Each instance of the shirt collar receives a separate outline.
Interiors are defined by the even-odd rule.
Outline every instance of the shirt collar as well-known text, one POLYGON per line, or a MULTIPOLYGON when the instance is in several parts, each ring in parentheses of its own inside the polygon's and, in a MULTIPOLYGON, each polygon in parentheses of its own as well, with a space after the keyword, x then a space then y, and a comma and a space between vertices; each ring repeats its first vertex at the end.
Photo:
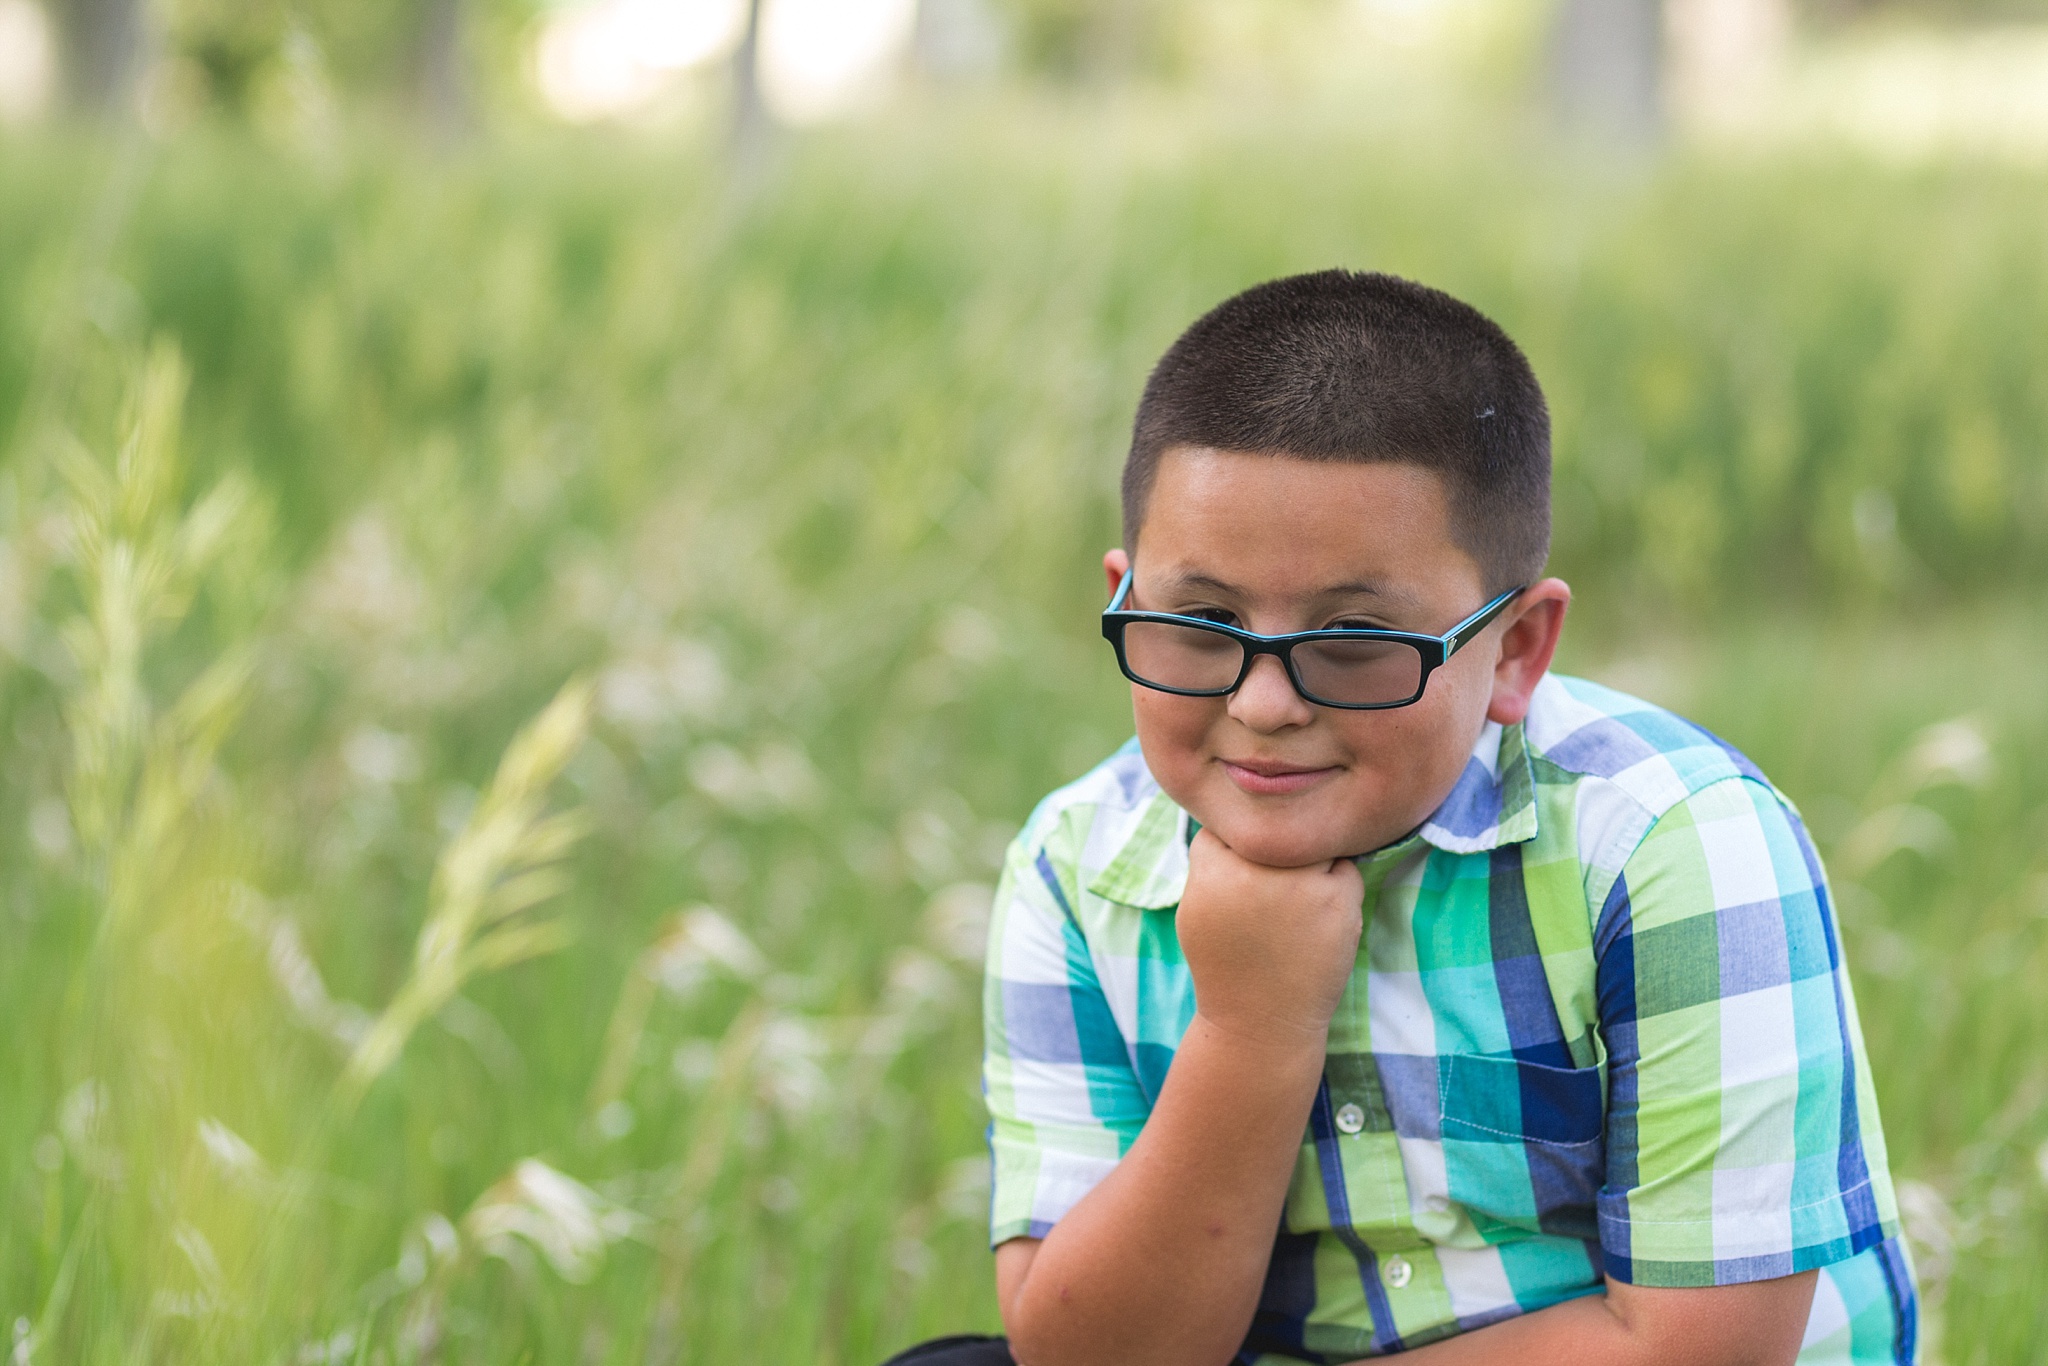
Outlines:
POLYGON ((1507 726, 1488 720, 1453 790, 1418 831, 1424 840, 1448 852, 1462 854, 1480 852, 1533 839, 1537 833, 1537 811, 1530 757, 1523 724, 1507 726))
MULTIPOLYGON (((1414 833, 1375 855, 1410 848, 1417 839, 1452 854, 1472 854, 1533 839, 1537 832, 1537 812, 1530 757, 1522 724, 1504 726, 1489 720, 1482 731, 1463 772, 1447 798, 1414 833)), ((1146 774, 1147 794, 1127 808, 1097 816, 1105 825, 1092 831, 1088 843, 1109 855, 1086 884, 1089 893, 1135 909, 1165 909, 1177 905, 1185 888, 1190 819, 1146 774)))

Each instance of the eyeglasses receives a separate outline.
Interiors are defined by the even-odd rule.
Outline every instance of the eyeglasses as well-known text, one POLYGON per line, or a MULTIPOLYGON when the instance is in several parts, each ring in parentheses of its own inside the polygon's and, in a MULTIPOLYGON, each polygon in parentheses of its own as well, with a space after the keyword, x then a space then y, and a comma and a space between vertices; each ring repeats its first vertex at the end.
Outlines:
POLYGON ((1128 569, 1102 617, 1103 635, 1114 647, 1122 674, 1139 685, 1182 696, 1210 697, 1230 695, 1242 685, 1258 655, 1278 656, 1299 695, 1314 704, 1341 709, 1389 709, 1411 705, 1422 697, 1430 675, 1504 610, 1527 586, 1507 590, 1441 636, 1377 629, 1337 629, 1267 636, 1184 615, 1124 610, 1136 575, 1128 569))

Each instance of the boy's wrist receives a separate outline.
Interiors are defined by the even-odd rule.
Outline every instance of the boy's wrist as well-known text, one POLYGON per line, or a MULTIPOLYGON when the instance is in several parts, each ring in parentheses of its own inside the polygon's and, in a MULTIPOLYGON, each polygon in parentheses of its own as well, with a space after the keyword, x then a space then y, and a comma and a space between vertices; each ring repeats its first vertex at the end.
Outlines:
POLYGON ((1190 1034, 1200 1028, 1212 1044, 1269 1064, 1296 1059, 1313 1059, 1318 1071, 1327 1052, 1330 1019, 1301 1018, 1274 1011, 1227 1011, 1205 1010, 1199 1004, 1189 1027, 1190 1034))

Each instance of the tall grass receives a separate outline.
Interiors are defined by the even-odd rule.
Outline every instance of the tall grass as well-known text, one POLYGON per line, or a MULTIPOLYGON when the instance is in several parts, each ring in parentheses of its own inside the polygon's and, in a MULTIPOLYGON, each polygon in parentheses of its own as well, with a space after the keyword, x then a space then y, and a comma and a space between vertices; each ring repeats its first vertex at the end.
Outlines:
POLYGON ((1413 150, 1304 118, 1227 131, 1006 106, 803 141, 752 203, 728 201, 710 168, 673 144, 535 143, 427 166, 371 144, 325 162, 203 137, 150 153, 133 200, 89 188, 109 167, 92 147, 0 143, 0 430, 16 433, 0 482, 0 1028, 0 1298, 25 1361, 871 1361, 916 1335, 991 1325, 973 981, 994 861, 1029 805, 1127 733, 1124 696, 1092 631, 1122 428, 1149 360, 1200 308, 1257 277, 1336 262, 1402 270, 1474 298, 1528 344, 1559 425, 1558 565, 1581 590, 1571 663, 1681 707, 1749 750, 1802 804, 1831 856, 1896 1160, 1949 1362, 2033 1361, 2048 1203, 2048 1020, 2027 984, 2048 962, 2048 717, 2041 705, 2048 512, 2045 182, 2009 171, 1683 162, 1625 182, 1502 149, 1413 150), (79 226, 115 215, 103 257, 79 226))

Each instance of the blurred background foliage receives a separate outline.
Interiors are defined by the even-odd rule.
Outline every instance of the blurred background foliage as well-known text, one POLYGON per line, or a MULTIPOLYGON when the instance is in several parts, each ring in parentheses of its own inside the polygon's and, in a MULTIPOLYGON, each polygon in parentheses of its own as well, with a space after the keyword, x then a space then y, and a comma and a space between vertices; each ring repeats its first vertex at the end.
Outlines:
POLYGON ((918 1336, 993 1326, 977 1082, 979 933, 1001 849, 1034 802, 1128 734, 1127 699, 1094 629, 1122 444, 1144 371, 1188 319, 1254 280, 1335 263, 1408 273, 1471 299, 1523 341, 1554 404, 1558 569, 1578 590, 1566 664, 1694 715, 1752 754, 1801 805, 1829 857, 1929 1312, 1930 1362, 2042 1362, 2048 1213, 2048 933, 2048 330, 2047 186, 2022 6, 1783 6, 1760 0, 1564 0, 1553 10, 1475 0, 1287 0, 1269 7, 874 2, 865 36, 794 0, 774 4, 205 2, 0 8, 0 807, 0 1302, 16 1362, 873 1361, 918 1336), (77 54, 132 20, 125 74, 94 96, 77 54), (21 55, 68 31, 69 87, 21 55), (1628 81, 1584 77, 1586 52, 1636 54, 1628 81))

